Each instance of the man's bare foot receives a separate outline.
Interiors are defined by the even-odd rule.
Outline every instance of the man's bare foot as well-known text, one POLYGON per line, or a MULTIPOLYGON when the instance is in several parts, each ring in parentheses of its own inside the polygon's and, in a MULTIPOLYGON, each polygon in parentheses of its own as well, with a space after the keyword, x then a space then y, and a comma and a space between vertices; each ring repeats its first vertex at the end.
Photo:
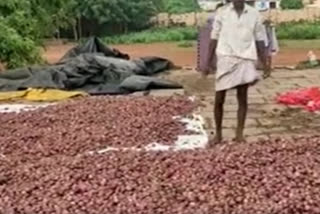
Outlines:
POLYGON ((246 142, 246 140, 244 136, 243 135, 239 135, 235 137, 234 141, 239 143, 246 142))
MULTIPOLYGON (((216 135, 213 139, 211 143, 211 144, 216 145, 214 144, 220 144, 221 143, 223 139, 222 140, 222 136, 218 135, 216 135)), ((213 145, 209 145, 211 146, 213 145)))
POLYGON ((211 148, 215 146, 216 144, 220 144, 222 141, 222 136, 219 136, 215 135, 215 137, 210 139, 209 142, 208 147, 211 148))

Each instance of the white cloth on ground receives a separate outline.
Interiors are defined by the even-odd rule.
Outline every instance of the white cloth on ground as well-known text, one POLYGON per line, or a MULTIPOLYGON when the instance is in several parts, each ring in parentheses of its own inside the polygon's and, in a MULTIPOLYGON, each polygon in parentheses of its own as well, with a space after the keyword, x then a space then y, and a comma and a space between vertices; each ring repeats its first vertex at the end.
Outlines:
POLYGON ((217 58, 216 86, 215 84, 216 91, 220 91, 232 89, 238 86, 246 84, 253 84, 261 79, 261 75, 256 69, 255 60, 250 60, 237 57, 228 56, 224 56, 218 55, 217 58))

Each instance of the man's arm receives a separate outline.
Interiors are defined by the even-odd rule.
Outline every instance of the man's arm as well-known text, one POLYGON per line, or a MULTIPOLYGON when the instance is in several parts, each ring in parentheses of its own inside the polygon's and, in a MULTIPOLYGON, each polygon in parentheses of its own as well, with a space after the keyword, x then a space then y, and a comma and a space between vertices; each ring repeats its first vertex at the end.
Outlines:
POLYGON ((211 39, 209 45, 209 49, 207 63, 208 63, 206 67, 208 68, 204 71, 204 75, 208 75, 209 71, 209 70, 212 66, 215 70, 216 65, 213 65, 213 62, 216 61, 215 56, 217 45, 218 41, 215 39, 211 39))
POLYGON ((257 49, 258 57, 262 64, 264 69, 264 76, 265 78, 269 76, 270 76, 270 67, 268 63, 267 47, 266 46, 265 41, 267 38, 266 30, 265 29, 262 20, 262 19, 259 15, 255 28, 255 35, 256 45, 257 49))
POLYGON ((211 39, 209 45, 209 49, 207 61, 207 68, 204 72, 204 75, 208 75, 210 68, 216 67, 216 65, 213 66, 213 62, 216 62, 215 56, 216 54, 216 50, 221 29, 222 24, 221 23, 221 17, 219 14, 219 12, 218 11, 215 17, 211 34, 211 39))
POLYGON ((258 57, 263 66, 264 70, 264 76, 266 77, 270 76, 270 67, 268 63, 268 60, 267 49, 265 45, 265 42, 263 41, 256 41, 256 45, 257 49, 258 57))

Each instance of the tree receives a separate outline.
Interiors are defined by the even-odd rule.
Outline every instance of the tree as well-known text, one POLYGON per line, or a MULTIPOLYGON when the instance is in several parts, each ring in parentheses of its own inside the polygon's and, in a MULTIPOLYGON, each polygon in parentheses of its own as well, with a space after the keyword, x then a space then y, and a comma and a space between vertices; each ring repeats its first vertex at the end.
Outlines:
POLYGON ((153 0, 98 0, 83 0, 80 4, 80 12, 85 18, 98 21, 101 24, 106 24, 119 26, 122 30, 122 32, 126 32, 130 27, 135 28, 139 28, 145 26, 149 21, 152 16, 156 14, 157 8, 153 0))
POLYGON ((0 27, 1 31, 0 38, 0 61, 6 63, 8 68, 14 68, 24 66, 30 63, 36 63, 41 61, 40 54, 39 50, 36 44, 32 39, 21 36, 16 30, 8 26, 3 19, 0 19, 0 27))
POLYGON ((165 12, 175 14, 193 12, 199 10, 200 8, 198 4, 197 0, 161 0, 163 1, 164 9, 165 12))
MULTIPOLYGON (((0 45, 1 49, 0 57, 0 61, 9 62, 10 67, 24 65, 29 62, 34 64, 39 58, 39 52, 37 48, 42 38, 51 38, 62 29, 68 29, 72 27, 76 40, 81 36, 82 19, 89 20, 102 25, 113 28, 114 27, 120 29, 120 32, 125 33, 129 30, 136 30, 148 26, 151 17, 164 8, 166 0, 72 0, 52 0, 48 1, 40 0, 1 0, 0 5, 1 35, 0 45), (28 50, 23 52, 23 47, 28 50)), ((181 6, 176 3, 182 0, 170 0, 171 1, 177 1, 173 5, 181 6)), ((183 0, 184 1, 193 1, 191 0, 183 0)))
POLYGON ((8 0, 4 1, 0 1, 0 27, 1 31, 0 38, 0 61, 4 62, 11 68, 22 66, 32 63, 40 62, 41 58, 38 46, 40 39, 47 36, 51 37, 56 29, 60 27, 65 23, 63 18, 66 17, 63 11, 64 9, 64 4, 69 1, 59 0, 44 1, 40 0, 8 0))
POLYGON ((58 29, 62 27, 67 27, 71 24, 69 20, 73 19, 74 13, 73 15, 74 8, 71 8, 72 3, 79 0, 52 0, 48 1, 38 0, 7 0, 0 2, 0 17, 4 18, 4 19, 8 25, 17 30, 17 32, 23 36, 32 37, 30 38, 37 39, 45 37, 51 37, 56 31, 58 29))

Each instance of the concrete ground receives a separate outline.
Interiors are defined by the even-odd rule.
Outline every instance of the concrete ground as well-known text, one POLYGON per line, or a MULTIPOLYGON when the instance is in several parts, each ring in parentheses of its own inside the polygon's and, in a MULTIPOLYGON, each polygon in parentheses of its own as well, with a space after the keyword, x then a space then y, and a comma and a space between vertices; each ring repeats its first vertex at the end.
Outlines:
MULTIPOLYGON (((248 141, 260 138, 266 138, 282 136, 283 137, 289 137, 299 135, 309 135, 318 134, 320 130, 320 114, 307 112, 297 107, 287 107, 276 103, 275 99, 278 94, 294 89, 316 86, 319 86, 320 78, 320 70, 278 70, 273 72, 270 78, 259 83, 250 89, 249 94, 249 109, 245 133, 248 141)), ((184 91, 168 90, 153 91, 151 94, 156 95, 169 95, 175 93, 184 94, 194 96, 204 104, 197 110, 204 118, 206 122, 206 128, 209 134, 213 136, 214 132, 213 103, 214 105, 214 76, 210 76, 206 79, 201 79, 200 75, 195 71, 191 70, 181 70, 179 71, 173 71, 166 75, 166 79, 177 81, 185 86, 184 91)), ((224 135, 226 139, 233 139, 236 125, 237 103, 234 90, 228 93, 225 105, 224 125, 224 135)))

